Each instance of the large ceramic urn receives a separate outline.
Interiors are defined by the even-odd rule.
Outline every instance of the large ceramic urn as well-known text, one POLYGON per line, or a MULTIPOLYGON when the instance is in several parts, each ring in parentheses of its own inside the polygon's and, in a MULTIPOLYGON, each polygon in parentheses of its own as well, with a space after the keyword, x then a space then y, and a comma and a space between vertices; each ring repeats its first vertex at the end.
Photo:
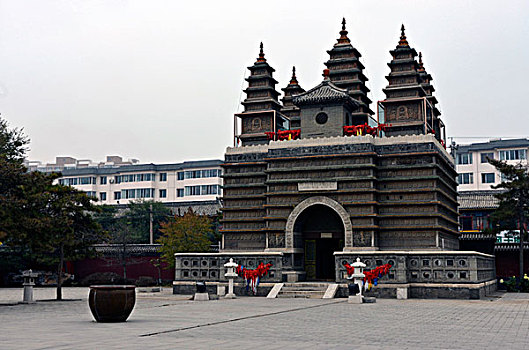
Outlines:
POLYGON ((97 322, 125 322, 134 308, 136 298, 134 285, 95 285, 90 287, 90 291, 88 300, 90 309, 94 317, 97 322))

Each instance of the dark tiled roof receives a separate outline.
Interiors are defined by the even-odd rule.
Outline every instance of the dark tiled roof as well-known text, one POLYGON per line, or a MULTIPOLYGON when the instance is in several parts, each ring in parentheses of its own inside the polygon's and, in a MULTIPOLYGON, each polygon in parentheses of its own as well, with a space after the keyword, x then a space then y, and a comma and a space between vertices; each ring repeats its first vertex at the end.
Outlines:
MULTIPOLYGON (((501 251, 510 251, 514 252, 515 251, 519 251, 520 244, 518 243, 496 243, 495 246, 495 250, 496 252, 501 251)), ((528 242, 524 242, 524 250, 529 250, 529 244, 528 242)))
POLYGON ((330 102, 347 101, 351 103, 355 106, 357 106, 358 102, 350 97, 346 89, 342 89, 338 87, 329 81, 323 81, 322 83, 306 92, 300 94, 295 96, 293 100, 294 104, 298 105, 309 104, 317 104, 330 102))
MULTIPOLYGON (((137 255, 152 254, 158 255, 158 249, 162 246, 159 244, 127 244, 125 248, 127 254, 133 255, 137 255)), ((94 245, 95 251, 99 253, 104 255, 123 252, 123 245, 119 244, 98 244, 94 245)))
POLYGON ((529 140, 524 138, 522 139, 496 140, 483 143, 475 143, 468 145, 459 145, 457 151, 458 152, 462 152, 464 153, 472 151, 482 151, 489 150, 510 148, 523 147, 529 147, 529 140))
POLYGON ((494 209, 498 207, 499 200, 494 197, 494 193, 498 193, 498 191, 462 191, 458 193, 459 210, 484 209, 494 209))

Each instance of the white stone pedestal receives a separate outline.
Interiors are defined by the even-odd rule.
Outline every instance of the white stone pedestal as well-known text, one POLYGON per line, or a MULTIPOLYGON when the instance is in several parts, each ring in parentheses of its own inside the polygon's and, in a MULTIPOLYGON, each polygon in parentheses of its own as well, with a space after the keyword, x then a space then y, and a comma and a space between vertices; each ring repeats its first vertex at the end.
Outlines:
POLYGON ((207 301, 209 300, 209 296, 208 293, 195 293, 193 301, 207 301))
POLYGON ((402 300, 408 299, 408 289, 407 287, 404 287, 400 288, 396 288, 396 293, 397 299, 402 300))
POLYGON ((348 303, 355 304, 362 304, 363 302, 363 296, 360 294, 356 294, 358 295, 350 296, 348 298, 348 303))
POLYGON ((226 286, 220 284, 218 285, 217 286, 217 295, 220 297, 224 297, 226 293, 226 286))

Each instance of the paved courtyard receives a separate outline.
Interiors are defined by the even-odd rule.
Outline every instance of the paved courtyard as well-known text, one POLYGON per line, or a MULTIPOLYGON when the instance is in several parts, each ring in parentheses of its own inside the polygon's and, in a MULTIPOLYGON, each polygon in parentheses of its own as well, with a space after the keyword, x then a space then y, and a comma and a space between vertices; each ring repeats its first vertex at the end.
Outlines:
MULTIPOLYGON (((93 321, 87 303, 88 288, 66 288, 63 293, 68 302, 41 301, 33 305, 12 305, 22 297, 22 289, 0 289, 0 349, 162 349, 420 349, 529 349, 529 294, 507 294, 485 300, 405 300, 379 299, 376 304, 349 305, 345 299, 274 299, 243 297, 233 300, 221 300, 205 302, 192 302, 182 296, 172 295, 170 289, 160 293, 138 294, 137 304, 128 322, 115 324, 100 324, 93 321)), ((54 289, 35 289, 36 300, 54 298, 54 289)))

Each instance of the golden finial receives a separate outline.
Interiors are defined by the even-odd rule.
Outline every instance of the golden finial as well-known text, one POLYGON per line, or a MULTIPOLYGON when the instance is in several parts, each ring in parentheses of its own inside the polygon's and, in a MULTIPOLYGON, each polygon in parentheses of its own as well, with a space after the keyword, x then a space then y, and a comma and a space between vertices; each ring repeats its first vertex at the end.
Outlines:
POLYGON ((342 23, 342 29, 340 32, 340 37, 338 40, 338 44, 349 43, 351 42, 347 36, 348 32, 346 29, 346 22, 345 18, 343 18, 342 23))
POLYGON ((266 59, 264 57, 265 55, 263 49, 263 44, 261 41, 260 46, 260 51, 259 56, 257 60, 257 62, 266 62, 266 59))
POLYGON ((399 46, 409 46, 405 33, 405 29, 404 24, 402 24, 401 29, 401 34, 399 42, 399 46))

